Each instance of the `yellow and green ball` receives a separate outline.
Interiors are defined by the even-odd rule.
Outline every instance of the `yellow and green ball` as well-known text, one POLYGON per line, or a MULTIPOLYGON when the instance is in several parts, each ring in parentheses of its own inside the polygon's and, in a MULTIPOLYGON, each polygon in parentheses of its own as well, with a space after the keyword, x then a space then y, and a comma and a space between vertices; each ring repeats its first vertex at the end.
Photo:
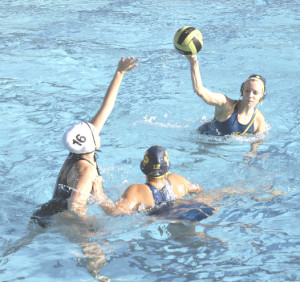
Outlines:
POLYGON ((202 33, 197 29, 193 27, 189 26, 184 26, 175 33, 174 40, 174 45, 177 51, 182 54, 188 56, 197 54, 202 48, 203 44, 203 40, 202 33))

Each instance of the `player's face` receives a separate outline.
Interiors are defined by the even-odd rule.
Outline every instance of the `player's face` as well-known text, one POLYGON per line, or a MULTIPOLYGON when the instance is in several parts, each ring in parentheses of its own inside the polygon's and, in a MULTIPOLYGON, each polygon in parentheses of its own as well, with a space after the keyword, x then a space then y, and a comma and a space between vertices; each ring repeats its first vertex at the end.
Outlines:
POLYGON ((247 102, 248 106, 252 107, 256 106, 262 97, 263 93, 263 87, 262 83, 256 80, 248 80, 247 82, 246 80, 243 90, 243 100, 247 102))

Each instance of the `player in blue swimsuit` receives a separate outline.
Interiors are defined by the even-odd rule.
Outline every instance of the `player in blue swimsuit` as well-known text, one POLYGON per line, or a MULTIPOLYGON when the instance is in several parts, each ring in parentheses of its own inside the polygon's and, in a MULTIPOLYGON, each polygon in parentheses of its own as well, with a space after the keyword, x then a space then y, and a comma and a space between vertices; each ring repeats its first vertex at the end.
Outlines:
POLYGON ((132 57, 124 59, 123 56, 118 64, 115 74, 107 90, 100 108, 90 122, 82 122, 71 127, 63 136, 63 143, 65 147, 70 152, 60 171, 55 188, 52 199, 38 208, 32 215, 31 220, 46 228, 51 222, 54 215, 63 211, 68 210, 75 216, 84 217, 86 213, 87 202, 93 190, 93 186, 96 178, 100 175, 96 161, 96 152, 100 146, 100 133, 104 124, 112 111, 117 97, 118 91, 125 73, 133 69, 137 66, 136 62, 140 60, 132 57))
POLYGON ((212 122, 208 122, 199 127, 198 130, 201 134, 212 135, 232 135, 230 134, 239 135, 249 135, 254 134, 254 121, 253 123, 255 116, 254 112, 253 115, 250 121, 246 124, 241 124, 238 120, 238 108, 236 105, 233 112, 230 117, 226 120, 222 122, 219 121, 215 118, 212 122))
POLYGON ((200 202, 193 202, 189 209, 187 202, 178 207, 177 202, 189 193, 199 193, 204 190, 197 184, 193 184, 183 177, 177 174, 170 173, 170 163, 167 151, 162 147, 157 145, 149 148, 146 152, 143 160, 140 165, 141 170, 146 176, 146 184, 134 184, 129 186, 121 197, 115 204, 104 194, 102 184, 102 178, 98 176, 99 182, 94 187, 95 193, 98 199, 99 204, 106 213, 114 215, 127 214, 131 214, 135 211, 142 209, 148 211, 150 215, 155 215, 162 216, 174 219, 185 219, 193 221, 203 219, 213 214, 214 209, 200 202))
POLYGON ((215 135, 229 135, 233 134, 237 135, 252 134, 266 131, 266 124, 264 116, 259 110, 259 106, 266 95, 266 81, 261 75, 252 75, 241 85, 241 95, 242 99, 237 101, 228 98, 225 94, 213 92, 203 86, 197 55, 192 56, 186 56, 190 63, 192 81, 194 90, 197 95, 203 99, 203 101, 210 105, 215 106, 215 117, 213 121, 205 124, 199 128, 200 133, 215 135))

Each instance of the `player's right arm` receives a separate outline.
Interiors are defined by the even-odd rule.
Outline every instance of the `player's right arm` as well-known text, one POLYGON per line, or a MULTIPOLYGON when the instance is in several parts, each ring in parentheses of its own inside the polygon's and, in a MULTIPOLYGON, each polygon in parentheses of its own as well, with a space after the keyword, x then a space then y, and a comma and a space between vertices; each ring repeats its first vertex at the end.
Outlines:
POLYGON ((118 64, 118 66, 113 78, 106 92, 104 99, 100 108, 94 117, 92 118, 91 123, 96 127, 99 132, 101 132, 102 128, 112 111, 114 107, 117 96, 123 77, 125 73, 134 69, 137 65, 136 63, 140 60, 133 57, 126 58, 122 57, 118 64))
POLYGON ((225 95, 221 93, 217 93, 210 90, 203 86, 202 77, 201 79, 200 69, 197 57, 197 55, 194 55, 190 56, 186 56, 188 60, 190 63, 191 76, 193 87, 194 90, 197 95, 203 99, 203 101, 210 105, 215 106, 221 106, 225 104, 226 104, 226 95, 225 95))
MULTIPOLYGON (((186 56, 190 64, 191 77, 194 91, 199 97, 203 99, 204 102, 210 105, 215 106, 215 115, 216 117, 224 115, 233 105, 234 101, 227 97, 225 94, 214 92, 205 87, 204 87, 201 76, 200 69, 197 57, 197 55, 194 55, 190 56, 186 56)), ((225 120, 227 117, 226 115, 225 120)))

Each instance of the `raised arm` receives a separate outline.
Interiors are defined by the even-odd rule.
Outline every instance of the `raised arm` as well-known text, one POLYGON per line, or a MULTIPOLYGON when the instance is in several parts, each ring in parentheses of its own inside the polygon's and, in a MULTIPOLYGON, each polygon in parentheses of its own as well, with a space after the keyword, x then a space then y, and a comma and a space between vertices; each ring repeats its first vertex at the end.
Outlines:
POLYGON ((215 106, 221 106, 225 105, 227 101, 226 96, 226 95, 219 93, 213 92, 203 86, 202 80, 200 72, 200 69, 197 57, 197 55, 192 55, 194 56, 186 56, 188 60, 190 63, 191 76, 193 87, 194 90, 197 95, 203 99, 203 101, 210 105, 215 106))
POLYGON ((113 109, 122 80, 125 73, 134 69, 138 64, 134 64, 140 60, 133 57, 129 57, 125 59, 122 57, 118 64, 118 66, 113 78, 106 92, 104 99, 100 108, 96 114, 90 122, 96 127, 99 132, 101 132, 102 128, 113 109))

